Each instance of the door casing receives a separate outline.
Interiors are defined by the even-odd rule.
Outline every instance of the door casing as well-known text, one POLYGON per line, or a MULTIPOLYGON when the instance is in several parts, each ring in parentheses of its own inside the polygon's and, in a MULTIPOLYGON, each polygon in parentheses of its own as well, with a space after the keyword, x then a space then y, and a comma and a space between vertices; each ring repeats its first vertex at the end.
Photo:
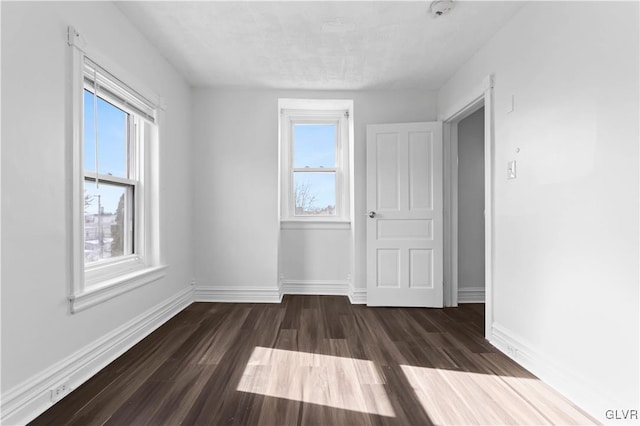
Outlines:
POLYGON ((484 158, 485 174, 484 178, 485 196, 485 337, 490 338, 493 321, 493 274, 494 254, 493 250, 494 232, 494 172, 493 168, 494 150, 494 100, 493 96, 494 76, 490 75, 484 79, 483 83, 470 92, 454 107, 440 115, 439 119, 443 121, 444 143, 444 290, 444 306, 458 306, 458 293, 457 270, 458 266, 457 177, 458 173, 457 164, 457 127, 459 122, 484 106, 484 158))

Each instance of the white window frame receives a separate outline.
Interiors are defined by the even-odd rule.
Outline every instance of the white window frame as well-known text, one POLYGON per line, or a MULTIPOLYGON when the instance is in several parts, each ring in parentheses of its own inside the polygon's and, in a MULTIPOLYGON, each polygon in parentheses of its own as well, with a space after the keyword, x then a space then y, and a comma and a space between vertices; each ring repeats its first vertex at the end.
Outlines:
MULTIPOLYGON (((93 281, 100 281, 101 275, 100 271, 113 270, 117 272, 125 272, 140 262, 140 256, 133 249, 143 243, 144 239, 140 232, 134 232, 133 227, 137 225, 142 218, 135 214, 144 203, 142 182, 143 178, 142 173, 144 162, 144 144, 145 136, 143 120, 132 110, 119 102, 107 93, 100 91, 98 97, 108 102, 128 115, 127 126, 127 177, 120 177, 84 170, 84 181, 91 180, 95 182, 131 188, 133 193, 125 192, 126 202, 134 216, 130 218, 130 212, 126 211, 124 223, 127 224, 124 242, 126 252, 131 254, 108 259, 104 259, 87 264, 85 260, 85 286, 90 287, 93 281)), ((93 85, 85 79, 84 90, 95 95, 93 85)), ((84 104, 84 92, 83 94, 83 106, 84 104)))
POLYGON ((159 237, 158 161, 157 144, 158 140, 157 105, 147 99, 158 98, 145 96, 122 81, 130 81, 121 70, 114 74, 109 70, 117 68, 95 52, 89 52, 86 46, 80 46, 78 33, 70 26, 69 31, 69 44, 72 48, 72 93, 71 108, 72 122, 72 168, 73 172, 72 187, 72 225, 71 262, 72 276, 69 295, 71 313, 76 313, 161 278, 166 275, 166 266, 161 263, 159 237), (133 203, 133 235, 129 237, 129 244, 133 244, 134 250, 131 254, 84 264, 84 186, 85 178, 91 178, 110 183, 129 185, 133 187, 133 195, 129 201, 133 203), (130 173, 127 179, 85 171, 83 161, 84 89, 94 90, 86 81, 88 63, 101 71, 98 75, 99 82, 106 90, 98 90, 99 96, 129 114, 129 163, 130 173))
POLYGON ((329 227, 341 226, 348 227, 351 221, 351 198, 353 135, 353 100, 280 99, 278 105, 280 113, 279 118, 280 178, 280 220, 282 228, 295 228, 304 223, 317 226, 324 223, 329 227), (297 124, 336 124, 336 167, 312 168, 295 168, 293 164, 293 126, 297 124), (293 177, 295 172, 335 172, 336 184, 336 208, 335 215, 296 215, 295 210, 294 186, 293 177))

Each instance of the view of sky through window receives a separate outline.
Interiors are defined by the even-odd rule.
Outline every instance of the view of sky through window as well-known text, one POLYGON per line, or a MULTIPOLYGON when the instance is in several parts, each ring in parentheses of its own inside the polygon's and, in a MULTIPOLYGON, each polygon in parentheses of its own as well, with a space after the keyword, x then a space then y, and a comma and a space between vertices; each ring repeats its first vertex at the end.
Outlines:
POLYGON ((335 167, 335 153, 336 125, 332 124, 296 124, 293 129, 294 135, 294 167, 335 167))
MULTIPOLYGON (((119 177, 127 178, 127 113, 98 97, 97 107, 98 111, 98 151, 99 157, 98 166, 100 174, 108 174, 119 177)), ((96 160, 95 156, 94 97, 93 93, 84 90, 84 126, 83 145, 84 155, 83 168, 89 172, 95 172, 96 160)), ((115 192, 103 189, 101 197, 101 205, 105 213, 114 213, 117 207, 120 196, 115 192)), ((90 190, 97 193, 95 182, 86 181, 84 190, 90 190)))
POLYGON ((314 214, 331 215, 335 214, 336 196, 336 187, 335 172, 294 172, 294 186, 296 201, 296 214, 314 214))
MULTIPOLYGON (((336 166, 336 133, 337 129, 335 124, 294 124, 293 129, 293 158, 294 168, 332 168, 336 166)), ((294 187, 296 202, 296 214, 314 214, 331 215, 335 214, 336 196, 336 185, 335 172, 331 171, 323 172, 313 171, 295 171, 294 176, 294 187)))

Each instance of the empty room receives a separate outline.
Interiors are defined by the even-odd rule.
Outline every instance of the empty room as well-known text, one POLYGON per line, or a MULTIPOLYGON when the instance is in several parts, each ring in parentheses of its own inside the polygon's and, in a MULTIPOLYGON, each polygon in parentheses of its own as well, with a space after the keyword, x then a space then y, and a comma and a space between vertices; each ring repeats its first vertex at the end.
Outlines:
POLYGON ((640 424, 640 3, 636 1, 147 1, 1 2, 0 424, 7 425, 375 425, 640 424))

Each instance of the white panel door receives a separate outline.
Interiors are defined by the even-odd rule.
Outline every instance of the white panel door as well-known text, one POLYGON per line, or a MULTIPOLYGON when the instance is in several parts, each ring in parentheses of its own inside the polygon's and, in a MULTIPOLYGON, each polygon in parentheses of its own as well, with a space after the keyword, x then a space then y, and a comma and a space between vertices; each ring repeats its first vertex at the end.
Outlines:
POLYGON ((400 306, 443 307, 443 146, 441 122, 367 125, 367 269, 367 305, 372 306, 400 306))

